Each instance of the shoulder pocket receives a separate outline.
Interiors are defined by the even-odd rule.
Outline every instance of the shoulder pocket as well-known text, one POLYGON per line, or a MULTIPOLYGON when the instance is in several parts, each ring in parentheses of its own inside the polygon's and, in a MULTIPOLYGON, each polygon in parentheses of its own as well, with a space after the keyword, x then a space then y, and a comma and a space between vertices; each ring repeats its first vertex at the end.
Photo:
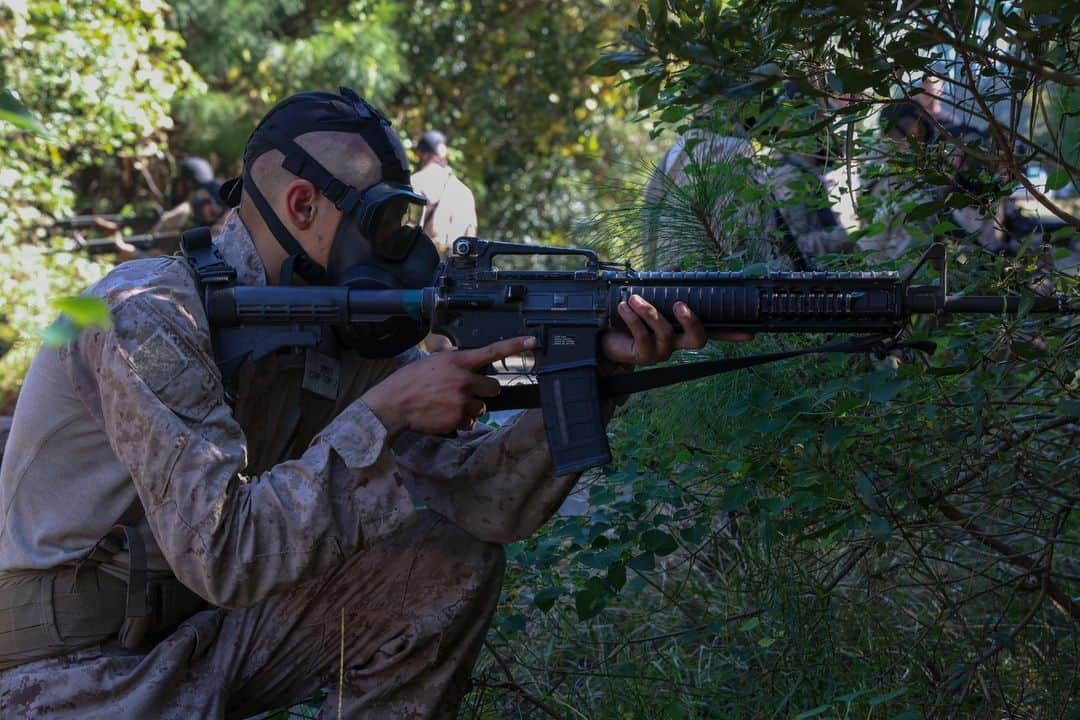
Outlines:
POLYGON ((131 356, 132 368, 159 400, 180 416, 190 421, 202 421, 223 399, 223 391, 215 369, 209 366, 202 353, 165 325, 161 325, 135 349, 131 356))

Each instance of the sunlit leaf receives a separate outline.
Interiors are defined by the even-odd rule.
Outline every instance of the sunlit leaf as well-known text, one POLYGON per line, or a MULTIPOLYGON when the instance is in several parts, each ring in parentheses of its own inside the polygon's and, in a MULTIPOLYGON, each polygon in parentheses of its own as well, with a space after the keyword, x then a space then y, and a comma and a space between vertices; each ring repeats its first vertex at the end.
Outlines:
POLYGON ((68 317, 77 328, 110 327, 112 323, 110 311, 108 305, 100 298, 89 296, 73 296, 53 300, 51 304, 54 309, 68 317))
POLYGON ((57 137, 41 124, 37 117, 26 108, 14 95, 11 91, 5 88, 0 88, 0 123, 5 121, 18 128, 47 139, 55 141, 57 137))

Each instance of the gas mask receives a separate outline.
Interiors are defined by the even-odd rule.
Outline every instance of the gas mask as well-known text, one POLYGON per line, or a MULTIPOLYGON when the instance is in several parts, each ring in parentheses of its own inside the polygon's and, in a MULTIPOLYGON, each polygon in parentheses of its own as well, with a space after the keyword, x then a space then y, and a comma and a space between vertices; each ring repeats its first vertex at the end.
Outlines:
MULTIPOLYGON (((335 234, 326 270, 326 283, 358 289, 418 289, 431 285, 440 257, 432 241, 420 228, 419 217, 426 200, 407 185, 382 182, 363 190, 354 211, 343 215, 335 234)), ((427 329, 404 317, 380 322, 340 326, 334 329, 340 342, 368 357, 392 357, 419 343, 427 333, 427 329)))
MULTIPOLYGON (((239 203, 241 187, 247 191, 259 213, 288 256, 281 268, 280 283, 290 284, 295 273, 311 285, 341 285, 358 289, 418 289, 431 285, 440 259, 437 249, 421 228, 418 220, 427 200, 408 184, 408 164, 403 147, 383 115, 348 88, 341 88, 341 94, 305 93, 288 98, 270 111, 248 140, 242 178, 231 180, 221 189, 222 200, 233 206, 239 203), (283 153, 282 167, 298 177, 309 181, 342 212, 325 268, 313 261, 283 224, 252 179, 249 169, 257 157, 273 148, 283 153), (359 133, 381 162, 381 181, 361 190, 342 182, 295 142, 295 137, 318 130, 359 133)), ((335 327, 335 333, 340 343, 366 357, 391 357, 417 344, 427 333, 427 329, 410 320, 392 319, 386 321, 335 327)))

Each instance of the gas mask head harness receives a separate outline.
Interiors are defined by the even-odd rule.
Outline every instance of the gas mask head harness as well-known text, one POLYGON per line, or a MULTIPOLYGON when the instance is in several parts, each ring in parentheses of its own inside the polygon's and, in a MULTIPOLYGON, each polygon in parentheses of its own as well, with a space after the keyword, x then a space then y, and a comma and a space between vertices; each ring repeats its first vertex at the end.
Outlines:
MULTIPOLYGON (((339 285, 364 289, 419 289, 431 284, 439 261, 437 249, 420 227, 419 218, 427 199, 411 188, 405 151, 386 117, 350 89, 342 87, 339 94, 312 91, 294 95, 277 104, 252 132, 245 149, 243 175, 224 183, 220 198, 232 208, 239 204, 242 190, 246 190, 261 217, 288 256, 281 266, 280 284, 291 284, 294 273, 312 285, 339 285), (251 177, 251 168, 257 158, 269 150, 279 150, 284 156, 280 164, 290 173, 310 182, 342 212, 325 268, 312 260, 278 217, 251 177), (358 133, 376 155, 381 168, 381 181, 360 190, 338 179, 294 140, 297 136, 322 131, 358 133)), ((380 323, 337 327, 335 332, 342 344, 370 357, 390 357, 421 341, 427 330, 407 321, 393 320, 380 323)))

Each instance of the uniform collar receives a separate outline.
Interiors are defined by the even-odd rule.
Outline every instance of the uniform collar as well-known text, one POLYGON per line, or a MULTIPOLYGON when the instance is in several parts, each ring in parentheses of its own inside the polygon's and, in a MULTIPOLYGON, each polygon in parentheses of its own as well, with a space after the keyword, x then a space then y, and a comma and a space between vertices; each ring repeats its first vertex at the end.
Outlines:
POLYGON ((225 261, 237 271, 237 284, 259 286, 267 286, 267 277, 265 267, 259 255, 249 232, 240 217, 239 212, 234 210, 226 221, 221 231, 213 241, 225 261))

